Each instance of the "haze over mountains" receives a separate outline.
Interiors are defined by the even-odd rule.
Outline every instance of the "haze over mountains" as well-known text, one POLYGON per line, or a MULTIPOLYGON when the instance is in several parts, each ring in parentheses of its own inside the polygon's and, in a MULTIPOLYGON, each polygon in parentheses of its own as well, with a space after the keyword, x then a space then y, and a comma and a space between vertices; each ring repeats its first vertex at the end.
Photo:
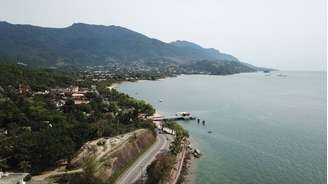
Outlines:
POLYGON ((226 74, 244 72, 250 72, 262 69, 241 62, 236 58, 228 54, 222 53, 215 49, 211 48, 203 48, 197 44, 186 41, 178 41, 167 43, 146 36, 137 32, 122 27, 116 26, 88 25, 90 24, 77 23, 65 28, 46 28, 28 25, 17 25, 4 22, 0 22, 0 56, 3 61, 22 62, 32 66, 46 67, 53 66, 63 66, 67 65, 84 66, 106 65, 121 64, 128 65, 132 64, 141 67, 155 68, 160 66, 165 68, 172 67, 195 72, 205 72, 213 74, 226 74))

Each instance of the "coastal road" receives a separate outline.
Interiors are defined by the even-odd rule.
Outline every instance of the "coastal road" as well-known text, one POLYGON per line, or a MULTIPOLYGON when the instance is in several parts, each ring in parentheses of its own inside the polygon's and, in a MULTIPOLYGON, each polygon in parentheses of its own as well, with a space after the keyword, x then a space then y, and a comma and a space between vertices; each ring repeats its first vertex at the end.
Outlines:
POLYGON ((144 153, 120 176, 116 181, 115 183, 118 184, 131 184, 137 181, 146 170, 147 166, 154 160, 156 155, 162 151, 164 150, 168 150, 169 148, 169 144, 172 140, 173 139, 171 135, 163 134, 158 134, 156 140, 156 142, 144 153))

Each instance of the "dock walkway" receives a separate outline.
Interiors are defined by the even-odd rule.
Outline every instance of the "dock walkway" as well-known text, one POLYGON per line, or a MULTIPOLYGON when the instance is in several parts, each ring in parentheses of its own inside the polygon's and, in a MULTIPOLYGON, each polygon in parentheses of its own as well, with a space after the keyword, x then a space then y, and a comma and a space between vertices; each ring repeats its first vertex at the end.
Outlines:
POLYGON ((153 121, 163 121, 178 120, 191 120, 195 119, 195 117, 191 117, 177 116, 166 116, 168 117, 162 116, 157 116, 159 117, 153 117, 153 119, 152 117, 153 121))

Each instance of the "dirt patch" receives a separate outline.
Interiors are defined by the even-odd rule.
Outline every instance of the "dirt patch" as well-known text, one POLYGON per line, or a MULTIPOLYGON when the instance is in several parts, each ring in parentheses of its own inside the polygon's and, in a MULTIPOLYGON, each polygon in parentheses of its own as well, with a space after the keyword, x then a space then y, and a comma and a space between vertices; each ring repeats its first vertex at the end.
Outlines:
MULTIPOLYGON (((146 129, 140 129, 135 131, 125 134, 114 137, 108 138, 102 138, 85 143, 77 153, 75 157, 72 159, 70 167, 73 170, 66 172, 68 171, 62 171, 63 169, 58 168, 50 172, 44 173, 43 175, 35 176, 34 178, 34 182, 47 180, 51 181, 55 178, 60 180, 61 179, 60 175, 66 176, 71 172, 80 171, 81 177, 84 173, 87 163, 92 163, 92 176, 101 181, 106 182, 111 176, 116 175, 121 172, 134 160, 143 152, 148 148, 154 143, 156 139, 154 135, 150 130, 146 129), (41 180, 37 179, 39 178, 44 178, 41 180)), ((79 177, 78 175, 72 175, 75 179, 79 177)))
POLYGON ((126 144, 112 154, 112 158, 114 158, 114 160, 112 168, 113 172, 119 172, 121 171, 134 160, 146 149, 152 144, 154 143, 156 138, 155 137, 151 131, 146 131, 141 134, 130 137, 129 141, 125 143, 126 144))

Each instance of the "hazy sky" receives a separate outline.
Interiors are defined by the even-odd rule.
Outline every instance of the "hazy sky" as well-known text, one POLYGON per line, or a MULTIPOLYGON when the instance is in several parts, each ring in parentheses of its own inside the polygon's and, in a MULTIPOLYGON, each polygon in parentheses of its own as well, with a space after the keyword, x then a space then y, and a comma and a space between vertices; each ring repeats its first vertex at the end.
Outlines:
POLYGON ((42 0, 0 0, 0 20, 22 24, 30 24, 49 27, 66 27, 75 22, 108 25, 119 25, 158 39, 167 42, 178 40, 186 40, 194 42, 206 47, 212 47, 233 55, 243 61, 260 66, 271 67, 286 70, 322 70, 326 68, 326 0, 160 0, 42 0))

